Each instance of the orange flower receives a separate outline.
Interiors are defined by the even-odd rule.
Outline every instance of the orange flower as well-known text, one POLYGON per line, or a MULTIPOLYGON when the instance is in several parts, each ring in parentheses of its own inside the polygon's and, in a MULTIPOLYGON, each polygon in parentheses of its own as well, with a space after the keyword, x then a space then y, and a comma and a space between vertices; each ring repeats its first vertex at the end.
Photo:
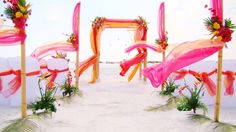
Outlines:
POLYGON ((52 90, 55 88, 55 83, 53 82, 49 82, 46 86, 47 89, 52 90))

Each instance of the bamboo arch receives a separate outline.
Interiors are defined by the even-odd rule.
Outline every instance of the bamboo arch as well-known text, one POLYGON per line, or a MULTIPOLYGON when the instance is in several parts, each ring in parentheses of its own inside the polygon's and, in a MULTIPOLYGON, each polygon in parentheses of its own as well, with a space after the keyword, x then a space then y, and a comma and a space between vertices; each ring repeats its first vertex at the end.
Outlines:
MULTIPOLYGON (((141 17, 140 17, 137 19, 130 20, 128 19, 108 19, 104 17, 96 17, 92 24, 92 28, 90 33, 90 37, 91 47, 94 54, 86 60, 80 63, 79 68, 79 76, 89 67, 93 65, 93 69, 91 83, 95 83, 96 81, 99 77, 99 71, 100 51, 100 39, 102 31, 107 28, 132 28, 136 29, 134 37, 134 40, 135 42, 140 41, 146 41, 147 31, 147 24, 145 20, 141 17)), ((146 67, 146 57, 147 53, 145 48, 142 48, 138 49, 138 54, 133 58, 129 60, 135 59, 141 55, 145 55, 144 63, 144 67, 146 67)), ((135 65, 140 65, 140 63, 138 64, 132 64, 135 65)), ((135 73, 135 68, 134 71, 135 73)))

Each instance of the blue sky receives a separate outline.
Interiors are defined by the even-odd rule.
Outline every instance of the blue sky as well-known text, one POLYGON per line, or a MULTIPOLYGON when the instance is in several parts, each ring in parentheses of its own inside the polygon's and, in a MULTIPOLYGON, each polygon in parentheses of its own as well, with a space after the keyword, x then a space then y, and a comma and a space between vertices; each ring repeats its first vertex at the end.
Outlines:
MULTIPOLYGON (((89 36, 92 21, 93 21, 96 16, 103 16, 107 18, 131 19, 135 19, 139 16, 143 16, 149 24, 148 37, 148 42, 154 43, 154 40, 158 37, 157 32, 157 16, 159 5, 162 1, 156 0, 81 0, 80 43, 80 59, 85 59, 92 54, 90 47, 89 36)), ((26 43, 26 49, 28 56, 34 49, 51 41, 66 40, 67 37, 62 33, 70 34, 71 32, 72 15, 74 7, 78 1, 76 0, 35 0, 29 1, 32 5, 32 15, 29 20, 27 29, 28 37, 26 43)), ((169 42, 170 44, 175 43, 182 43, 180 42, 195 40, 201 38, 208 38, 210 37, 203 24, 203 19, 209 16, 209 11, 203 7, 210 2, 207 0, 166 0, 166 28, 168 32, 169 42)), ((118 61, 130 57, 124 53, 124 48, 132 44, 133 31, 126 29, 106 29, 103 33, 101 39, 101 59, 104 61, 118 61)), ((224 18, 232 18, 236 24, 236 0, 228 0, 224 2, 224 18)), ((20 55, 20 50, 18 45, 13 47, 0 47, 0 57, 11 57, 20 55)), ((224 50, 224 59, 235 59, 236 53, 235 54, 236 46, 235 42, 236 34, 234 33, 232 42, 228 43, 229 48, 224 50)), ((156 53, 150 52, 149 60, 160 60, 160 55, 156 53)), ((2 12, 4 7, 2 3, 0 3, 0 12, 2 12)), ((215 55, 207 59, 216 60, 216 55, 215 55)), ((74 53, 69 55, 74 59, 74 53)))

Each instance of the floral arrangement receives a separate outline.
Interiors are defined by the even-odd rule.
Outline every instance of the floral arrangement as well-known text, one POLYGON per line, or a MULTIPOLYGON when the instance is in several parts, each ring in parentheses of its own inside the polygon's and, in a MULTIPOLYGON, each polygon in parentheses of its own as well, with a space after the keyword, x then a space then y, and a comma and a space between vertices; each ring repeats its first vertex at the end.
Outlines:
MULTIPOLYGON (((224 22, 221 20, 220 20, 219 16, 216 15, 216 11, 215 10, 210 8, 209 10, 210 10, 213 15, 211 16, 213 17, 210 17, 204 20, 204 23, 208 31, 213 35, 212 38, 217 38, 217 40, 225 42, 227 42, 231 41, 232 37, 231 38, 233 31, 232 29, 235 29, 236 27, 232 22, 232 20, 230 19, 225 19, 224 22)), ((207 7, 207 6, 208 5, 204 6, 207 7)))
POLYGON ((157 39, 156 38, 155 43, 161 46, 164 51, 167 47, 169 45, 167 44, 168 40, 167 33, 168 35, 167 31, 164 38, 164 40, 157 39))
POLYGON ((5 13, 7 17, 8 18, 12 20, 15 25, 15 27, 20 29, 24 29, 25 26, 27 26, 26 22, 29 17, 30 14, 31 16, 31 11, 30 6, 31 6, 30 4, 26 4, 26 0, 3 0, 3 3, 7 4, 7 8, 5 9, 5 13))
POLYGON ((143 17, 139 16, 137 20, 136 18, 135 20, 139 26, 139 28, 147 28, 147 23, 145 19, 143 17))
POLYGON ((160 95, 167 96, 168 95, 172 95, 173 94, 175 90, 179 88, 179 85, 176 85, 173 80, 169 80, 169 81, 164 82, 164 86, 163 84, 164 88, 160 93, 160 95))
POLYGON ((202 96, 204 96, 203 85, 204 85, 203 83, 198 81, 194 83, 194 88, 190 88, 185 82, 185 86, 180 89, 179 92, 181 96, 180 100, 177 103, 177 109, 180 111, 189 111, 193 110, 193 111, 195 114, 197 109, 202 109, 204 113, 205 114, 208 110, 204 103, 202 103, 200 99, 201 99, 202 96), (190 97, 183 94, 182 91, 184 90, 187 89, 189 91, 190 95, 190 97), (201 84, 200 88, 199 89, 198 85, 201 84))
POLYGON ((56 55, 51 57, 56 58, 61 58, 67 60, 69 63, 70 59, 65 58, 67 57, 67 54, 62 52, 56 52, 56 55))
POLYGON ((69 37, 67 40, 68 43, 72 43, 72 44, 76 43, 76 37, 74 33, 70 33, 72 34, 68 35, 69 37))
POLYGON ((70 71, 69 71, 67 76, 67 80, 66 78, 65 82, 61 87, 61 89, 63 92, 62 91, 63 97, 68 95, 69 97, 73 94, 77 94, 78 92, 78 88, 72 85, 72 76, 70 71))
POLYGON ((44 112, 56 112, 57 108, 56 110, 55 102, 56 102, 55 94, 57 90, 57 88, 54 83, 50 83, 49 78, 52 75, 50 75, 46 73, 47 74, 42 74, 39 79, 38 82, 39 89, 41 97, 39 98, 41 99, 31 104, 30 107, 35 115, 38 110, 44 110, 44 112), (44 89, 42 88, 41 83, 42 81, 46 81, 47 83, 46 88, 44 89))
POLYGON ((101 28, 103 24, 103 22, 105 19, 105 17, 96 17, 94 21, 92 23, 92 27, 97 29, 97 30, 101 28))

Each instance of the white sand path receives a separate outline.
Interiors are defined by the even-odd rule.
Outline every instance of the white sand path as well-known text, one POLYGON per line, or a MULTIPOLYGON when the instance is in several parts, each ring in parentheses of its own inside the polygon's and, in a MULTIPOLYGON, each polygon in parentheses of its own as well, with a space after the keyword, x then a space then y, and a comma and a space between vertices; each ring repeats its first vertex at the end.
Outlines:
MULTIPOLYGON (((136 78, 129 84, 126 80, 127 77, 121 77, 118 75, 119 69, 118 65, 101 65, 101 74, 99 82, 95 84, 88 84, 87 82, 90 78, 90 72, 88 71, 80 78, 80 87, 83 92, 83 97, 75 97, 68 103, 60 101, 61 106, 58 107, 58 111, 51 116, 53 117, 43 120, 40 124, 40 131, 45 132, 117 132, 198 132, 213 131, 214 125, 201 124, 191 121, 188 117, 190 112, 180 112, 175 109, 163 112, 158 111, 156 112, 149 112, 145 110, 150 106, 154 106, 157 104, 164 104, 166 99, 157 95, 150 83, 146 83, 136 78)), ((221 115, 221 119, 231 123, 236 124, 236 119, 234 118, 236 114, 235 108, 230 109, 222 109, 221 115)), ((213 117, 213 108, 211 105, 208 116, 213 117)))

